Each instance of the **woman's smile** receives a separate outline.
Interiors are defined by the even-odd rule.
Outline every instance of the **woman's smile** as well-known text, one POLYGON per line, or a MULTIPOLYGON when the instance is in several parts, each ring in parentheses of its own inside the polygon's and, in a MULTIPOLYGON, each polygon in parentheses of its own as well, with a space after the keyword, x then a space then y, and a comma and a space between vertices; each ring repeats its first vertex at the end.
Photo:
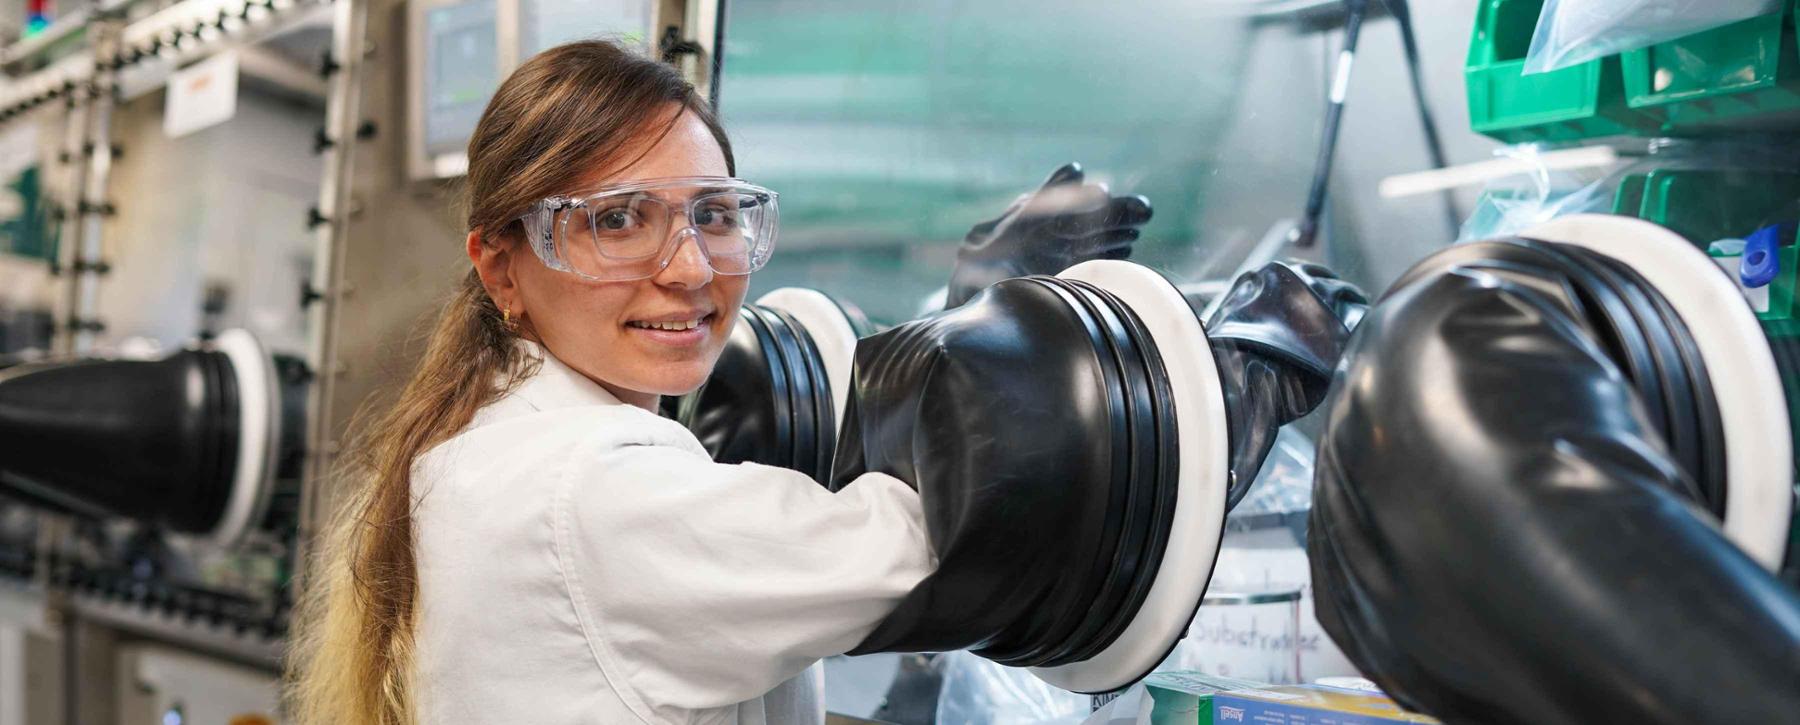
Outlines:
POLYGON ((654 344, 677 348, 690 348, 702 345, 711 337, 713 323, 719 318, 715 311, 708 309, 694 309, 663 314, 641 316, 627 321, 624 325, 628 332, 636 338, 654 344))

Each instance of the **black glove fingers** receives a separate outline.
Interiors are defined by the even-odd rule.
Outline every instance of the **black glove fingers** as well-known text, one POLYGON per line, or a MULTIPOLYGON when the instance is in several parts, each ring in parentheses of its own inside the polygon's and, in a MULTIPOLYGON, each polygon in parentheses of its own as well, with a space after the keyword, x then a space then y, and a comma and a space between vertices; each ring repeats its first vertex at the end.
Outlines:
POLYGON ((1281 262, 1305 276, 1315 279, 1339 279, 1338 275, 1332 270, 1324 266, 1315 263, 1297 259, 1289 258, 1281 262))
POLYGON ((999 217, 973 225, 959 249, 947 292, 945 309, 955 308, 982 289, 1008 277, 1057 273, 1076 263, 1093 259, 1123 259, 1129 256, 1140 226, 1151 217, 1149 201, 1140 196, 1114 197, 1104 184, 1088 182, 1080 163, 1068 163, 1052 172, 1039 188, 1016 199, 999 217))
POLYGON ((1060 186, 1043 188, 1036 192, 1020 213, 1022 219, 1048 221, 1053 231, 1063 235, 1063 226, 1073 220, 1104 209, 1108 202, 1108 195, 1104 186, 1093 184, 1067 184, 1060 186))
POLYGON ((1103 203, 1090 210, 1058 219, 1057 233, 1066 236, 1084 236, 1096 233, 1128 229, 1138 227, 1149 221, 1153 214, 1152 206, 1145 197, 1138 195, 1110 197, 1103 203))
POLYGON ((1153 209, 1148 199, 1140 194, 1121 197, 1114 197, 1109 207, 1111 214, 1105 221, 1105 227, 1114 229, 1129 227, 1138 227, 1148 222, 1153 216, 1153 209))
POLYGON ((1004 216, 979 223, 973 226, 965 237, 965 244, 977 244, 985 241, 1005 217, 1004 216))
POLYGON ((1140 237, 1141 230, 1134 227, 1099 232, 1082 238, 1074 250, 1079 258, 1092 258, 1121 249, 1129 250, 1140 237))
POLYGON ((1085 174, 1079 162, 1068 162, 1051 173, 1044 183, 1040 185, 1041 190, 1064 184, 1083 182, 1085 174))

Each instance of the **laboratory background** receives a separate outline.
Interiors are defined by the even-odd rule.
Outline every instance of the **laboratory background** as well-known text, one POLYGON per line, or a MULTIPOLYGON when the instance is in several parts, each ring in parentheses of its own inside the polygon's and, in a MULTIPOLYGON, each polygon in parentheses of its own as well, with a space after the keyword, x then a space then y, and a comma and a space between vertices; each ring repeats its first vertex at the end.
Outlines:
MULTIPOLYGON (((1001 590, 1059 592, 1004 604, 1061 631, 1000 654, 995 633, 953 632, 945 652, 896 641, 823 660, 826 723, 1800 723, 1800 550, 1794 444, 1800 401, 1800 2, 1769 0, 0 0, 0 725, 241 725, 292 722, 282 699, 284 660, 312 549, 350 482, 338 473, 356 427, 393 400, 419 360, 431 321, 467 270, 462 194, 470 135, 497 86, 528 57, 567 42, 603 37, 677 68, 715 108, 735 148, 736 176, 780 194, 774 256, 749 281, 758 334, 732 340, 716 375, 756 376, 769 400, 721 402, 723 383, 663 404, 719 458, 796 468, 831 488, 843 479, 846 401, 893 332, 924 323, 989 325, 1007 286, 945 311, 945 283, 984 223, 1014 213, 1068 163, 1089 183, 1149 202, 1128 261, 1085 262, 1053 284, 1096 335, 1042 338, 1055 355, 1007 367, 1048 415, 1015 419, 969 390, 956 420, 918 425, 977 436, 995 425, 998 451, 941 453, 1038 472, 933 546, 1002 541, 1007 559, 942 559, 1001 590), (1030 441, 1082 439, 1115 467, 1098 478, 1032 459, 1030 441), (772 443, 737 436, 737 416, 768 416, 772 443)), ((929 511, 958 481, 915 484, 929 511)))

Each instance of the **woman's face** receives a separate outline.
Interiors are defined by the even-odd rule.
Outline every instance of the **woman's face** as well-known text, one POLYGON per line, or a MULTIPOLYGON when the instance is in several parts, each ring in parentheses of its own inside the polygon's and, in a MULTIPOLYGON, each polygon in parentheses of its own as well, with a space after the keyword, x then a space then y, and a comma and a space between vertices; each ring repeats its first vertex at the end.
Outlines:
MULTIPOLYGON (((597 282, 548 268, 525 246, 515 241, 502 250, 470 238, 470 252, 498 305, 510 306, 513 317, 520 319, 522 334, 536 339, 561 361, 599 383, 624 402, 653 409, 659 395, 682 395, 700 386, 709 375, 736 320, 747 289, 748 276, 716 275, 690 234, 686 234, 667 267, 650 278, 620 282, 597 282), (652 329, 643 323, 700 321, 694 329, 679 331, 652 329), (497 290, 488 268, 510 279, 497 290)), ((729 175, 723 153, 703 122, 685 112, 659 141, 653 134, 663 126, 655 123, 643 142, 655 144, 632 165, 614 174, 601 169, 580 178, 570 192, 602 185, 660 178, 729 175)))

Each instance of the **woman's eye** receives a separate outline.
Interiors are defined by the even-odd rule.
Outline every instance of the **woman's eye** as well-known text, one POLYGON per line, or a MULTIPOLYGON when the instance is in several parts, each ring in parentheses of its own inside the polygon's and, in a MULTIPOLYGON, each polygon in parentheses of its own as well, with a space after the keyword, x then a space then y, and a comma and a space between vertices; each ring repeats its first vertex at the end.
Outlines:
POLYGON ((600 230, 613 232, 629 230, 637 227, 637 219, 634 213, 626 209, 614 209, 601 212, 596 216, 596 225, 600 230))
POLYGON ((721 206, 708 206, 697 210, 694 221, 697 225, 706 227, 725 226, 735 226, 735 215, 732 210, 721 206))

